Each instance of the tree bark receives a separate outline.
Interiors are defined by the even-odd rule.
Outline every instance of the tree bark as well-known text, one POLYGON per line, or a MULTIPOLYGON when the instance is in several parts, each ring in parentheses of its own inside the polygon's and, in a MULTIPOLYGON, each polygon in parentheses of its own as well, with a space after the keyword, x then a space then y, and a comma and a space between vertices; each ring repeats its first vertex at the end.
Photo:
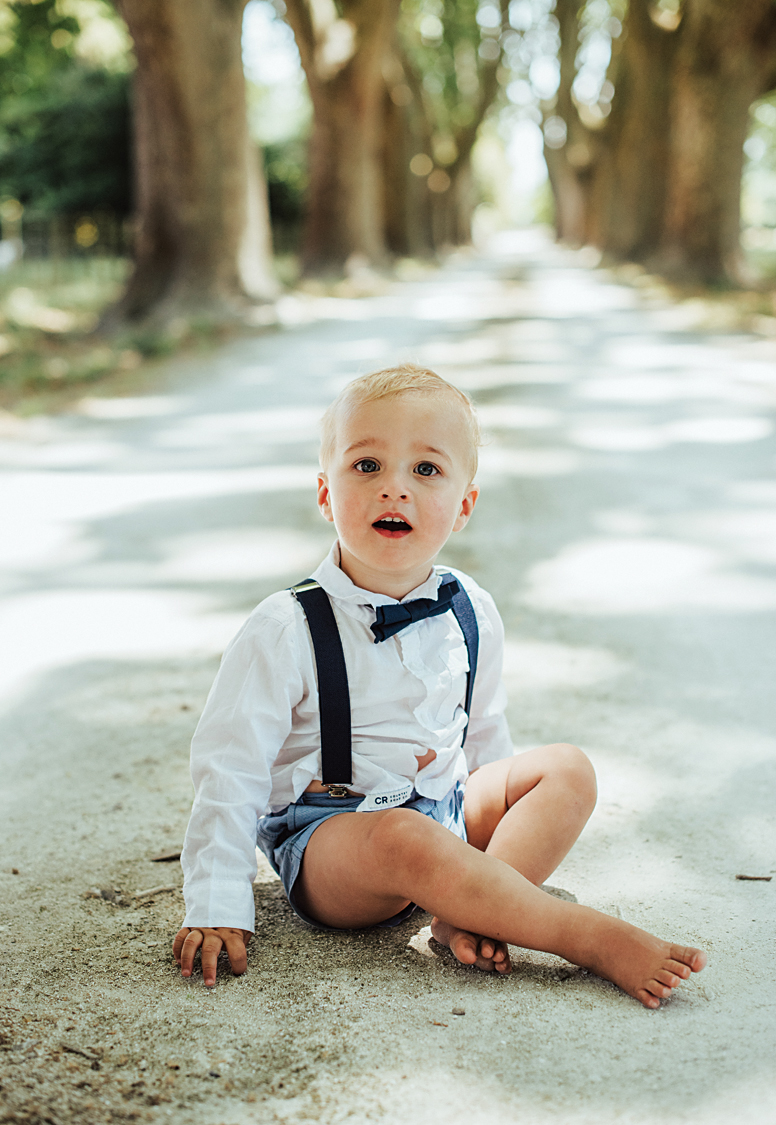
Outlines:
MULTIPOLYGON (((432 154, 433 136, 439 126, 424 94, 422 74, 400 41, 395 43, 391 60, 396 82, 389 82, 389 91, 400 83, 412 95, 401 112, 390 106, 389 119, 399 118, 401 123, 392 126, 395 133, 403 126, 404 142, 401 147, 409 155, 400 168, 390 154, 386 161, 391 189, 402 202, 388 212, 393 224, 389 231, 389 246, 401 245, 408 247, 405 252, 417 255, 429 254, 446 247, 464 245, 471 241, 471 229, 476 197, 471 158, 481 125, 499 90, 498 73, 500 59, 483 61, 478 68, 479 87, 467 123, 451 130, 456 158, 431 172, 438 177, 412 175, 408 160, 417 153, 432 154), (396 227, 400 212, 405 217, 406 227, 402 234, 396 227), (440 185, 439 171, 447 178, 447 186, 440 185), (444 190, 433 190, 433 183, 444 190)), ((502 22, 508 22, 508 0, 500 0, 502 22)))
POLYGON ((560 82, 554 104, 546 107, 543 115, 546 123, 550 117, 559 116, 566 125, 566 141, 558 147, 545 142, 544 154, 555 205, 555 232, 558 239, 574 246, 584 245, 588 238, 588 202, 591 168, 594 158, 594 139, 590 131, 582 123, 572 96, 572 87, 576 73, 576 58, 579 47, 579 0, 557 0, 555 11, 559 23, 560 43, 560 82))
POLYGON ((656 263, 662 271, 678 278, 709 283, 740 280, 742 275, 739 241, 740 215, 740 187, 750 104, 771 88, 776 60, 776 7, 772 0, 749 0, 732 4, 725 0, 687 0, 681 28, 681 39, 674 72, 667 198, 663 237, 656 263))
POLYGON ((342 0, 337 11, 332 0, 286 0, 286 17, 294 32, 313 105, 313 126, 310 155, 310 189, 302 252, 302 271, 308 275, 338 273, 354 255, 380 267, 386 259, 386 249, 380 156, 382 140, 384 84, 382 62, 398 12, 399 0, 342 0))
POLYGON ((671 79, 680 34, 656 25, 651 17, 649 0, 630 0, 620 45, 609 71, 616 90, 611 113, 600 136, 590 192, 586 239, 617 259, 643 261, 653 255, 662 238, 669 156, 669 130, 671 115, 671 79))
MULTIPOLYGON (((411 174, 409 170, 410 161, 416 153, 430 151, 431 139, 425 128, 425 122, 416 96, 411 104, 398 105, 391 99, 391 92, 399 83, 388 83, 385 94, 383 142, 381 160, 386 246, 391 255, 428 258, 434 251, 431 214, 431 201, 425 179, 411 174)), ((405 82, 401 87, 409 89, 405 82)))
POLYGON ((248 135, 241 44, 242 17, 245 0, 119 0, 119 8, 133 39, 137 62, 134 95, 135 162, 137 215, 134 268, 125 293, 108 320, 166 324, 199 315, 213 320, 240 316, 251 300, 273 297, 277 288, 272 277, 266 189, 255 151, 248 135))

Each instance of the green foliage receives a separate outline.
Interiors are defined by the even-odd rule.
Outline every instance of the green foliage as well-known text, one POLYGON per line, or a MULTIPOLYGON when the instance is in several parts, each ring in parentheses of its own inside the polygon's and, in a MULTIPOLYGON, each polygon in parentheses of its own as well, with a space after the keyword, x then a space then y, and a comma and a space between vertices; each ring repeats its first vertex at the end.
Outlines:
POLYGON ((62 15, 55 0, 40 0, 36 3, 17 1, 0 7, 0 96, 4 101, 43 90, 54 74, 60 73, 72 65, 74 40, 80 29, 78 21, 70 15, 62 15))
POLYGON ((269 199, 270 214, 277 248, 282 249, 295 245, 304 213, 305 201, 309 181, 308 172, 308 148, 306 139, 302 135, 264 146, 264 157, 269 199))
POLYGON ((445 167, 454 164, 458 154, 456 137, 460 138, 461 131, 479 123, 483 110, 483 98, 490 100, 487 83, 501 57, 503 16, 497 0, 402 0, 397 30, 409 83, 409 92, 394 88, 393 97, 397 104, 409 104, 410 95, 419 100, 430 131, 434 160, 445 167))
POLYGON ((126 214, 130 211, 130 133, 127 76, 73 66, 51 78, 46 88, 36 96, 16 99, 0 112, 0 194, 18 199, 37 213, 47 215, 80 211, 103 210, 126 214))
POLYGON ((130 142, 128 76, 120 70, 92 65, 76 54, 82 27, 71 11, 79 11, 76 0, 39 0, 31 2, 18 1, 0 6, 0 195, 18 199, 30 210, 41 215, 97 210, 127 214, 130 208, 130 142))
POLYGON ((111 371, 137 366, 141 360, 140 352, 130 354, 124 346, 94 338, 92 331, 103 308, 117 297, 125 281, 128 265, 125 260, 103 258, 75 259, 22 260, 11 270, 0 274, 0 408, 18 404, 30 393, 35 397, 51 392, 56 394, 101 379, 111 371))

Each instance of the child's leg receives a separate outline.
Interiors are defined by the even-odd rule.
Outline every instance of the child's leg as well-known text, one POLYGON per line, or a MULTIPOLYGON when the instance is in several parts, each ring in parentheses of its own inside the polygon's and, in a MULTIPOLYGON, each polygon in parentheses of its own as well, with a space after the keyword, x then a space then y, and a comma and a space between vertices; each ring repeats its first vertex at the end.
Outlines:
POLYGON ((411 901, 467 933, 490 935, 498 941, 558 954, 611 980, 648 1007, 656 1007, 685 978, 704 967, 706 955, 695 949, 670 945, 625 922, 545 894, 504 861, 475 849, 429 818, 411 810, 397 809, 384 812, 343 814, 324 821, 309 840, 296 889, 302 909, 325 924, 342 928, 368 926, 391 916, 411 901))
MULTIPOLYGON (((595 771, 586 755, 576 747, 568 744, 555 744, 536 749, 483 767, 471 775, 467 785, 465 801, 465 817, 469 842, 478 849, 503 860, 534 884, 541 885, 551 874, 574 844, 593 810, 596 799, 595 771)), ((505 945, 490 938, 455 930, 441 919, 435 918, 432 924, 433 937, 450 947, 459 960, 486 970, 509 971, 509 956, 505 945)))
POLYGON ((475 847, 507 862, 532 883, 540 885, 549 877, 574 844, 592 812, 596 801, 596 783, 594 770, 587 756, 576 747, 568 744, 553 744, 484 766, 471 775, 467 784, 464 808, 468 840, 475 847))

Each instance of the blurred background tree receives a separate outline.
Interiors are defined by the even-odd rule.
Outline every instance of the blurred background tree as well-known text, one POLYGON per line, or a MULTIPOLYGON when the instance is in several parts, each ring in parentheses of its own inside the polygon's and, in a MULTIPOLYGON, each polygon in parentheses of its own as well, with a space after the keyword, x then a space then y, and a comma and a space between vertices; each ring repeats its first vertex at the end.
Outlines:
POLYGON ((713 284, 747 281, 740 251, 740 202, 746 143, 752 106, 776 87, 776 6, 772 0, 750 0, 740 5, 721 0, 628 0, 591 0, 581 7, 576 0, 557 0, 560 66, 557 93, 543 102, 546 157, 556 202, 557 235, 575 244, 592 243, 614 259, 637 261, 677 279, 713 284), (607 70, 599 64, 612 54, 607 70))
POLYGON ((63 220, 57 231, 60 244, 74 234, 78 214, 98 212, 114 216, 120 224, 131 212, 129 145, 129 44, 124 27, 111 7, 100 0, 40 0, 36 3, 20 1, 0 5, 0 196, 16 199, 27 211, 28 224, 37 218, 70 220, 70 231, 63 220))
POLYGON ((504 77, 502 37, 507 21, 508 4, 473 0, 403 0, 393 45, 383 65, 387 96, 384 153, 386 221, 389 246, 395 253, 416 255, 470 242, 473 211, 479 201, 471 170, 472 151, 481 125, 501 89, 499 79, 504 77))
POLYGON ((132 254, 134 268, 125 291, 105 323, 186 331, 193 322, 241 321, 276 291, 271 244, 283 280, 295 281, 297 255, 307 275, 389 267, 398 257, 433 258, 498 225, 554 222, 557 236, 572 245, 594 245, 608 261, 634 262, 676 278, 714 286, 749 282, 753 266, 773 274, 776 257, 776 4, 770 0, 384 0, 115 0, 0 0, 0 270, 9 266, 21 231, 28 261, 132 254))
POLYGON ((133 272, 123 297, 109 315, 108 324, 139 321, 186 327, 192 318, 227 320, 241 317, 247 300, 269 298, 276 291, 270 268, 271 247, 263 170, 248 131, 241 39, 244 0, 117 0, 132 38, 136 63, 133 92, 136 211, 133 272))

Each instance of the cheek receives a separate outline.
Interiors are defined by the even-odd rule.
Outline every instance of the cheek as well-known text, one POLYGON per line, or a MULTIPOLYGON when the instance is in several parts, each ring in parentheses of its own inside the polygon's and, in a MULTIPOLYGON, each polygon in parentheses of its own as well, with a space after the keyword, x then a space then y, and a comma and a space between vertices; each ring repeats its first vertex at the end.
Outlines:
POLYGON ((453 502, 450 498, 444 497, 438 497, 429 505, 428 512, 429 519, 435 527, 449 530, 454 524, 461 506, 453 502))
POLYGON ((330 493, 329 500, 331 511, 336 521, 344 526, 359 522, 362 503, 357 489, 340 488, 336 489, 335 495, 330 493))

